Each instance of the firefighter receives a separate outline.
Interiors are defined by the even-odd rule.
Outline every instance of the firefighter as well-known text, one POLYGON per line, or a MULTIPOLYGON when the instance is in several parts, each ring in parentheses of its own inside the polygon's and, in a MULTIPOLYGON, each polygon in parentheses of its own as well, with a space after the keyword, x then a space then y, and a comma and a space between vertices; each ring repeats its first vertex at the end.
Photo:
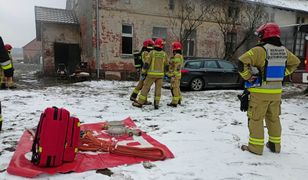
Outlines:
POLYGON ((181 68, 183 64, 182 47, 181 43, 179 42, 173 42, 172 45, 173 56, 174 57, 170 58, 169 65, 169 70, 167 74, 167 76, 171 78, 170 84, 171 83, 172 102, 167 104, 169 106, 173 107, 177 107, 178 104, 181 104, 182 97, 181 96, 180 88, 181 72, 181 68))
POLYGON ((274 23, 266 23, 258 28, 255 32, 260 42, 257 46, 251 49, 239 57, 239 73, 244 79, 251 83, 258 82, 259 86, 251 86, 248 90, 250 93, 247 115, 248 116, 249 138, 248 146, 244 145, 242 146, 242 150, 247 150, 252 153, 262 156, 264 144, 264 129, 263 120, 265 119, 266 126, 268 130, 269 139, 266 145, 270 150, 271 152, 278 153, 281 151, 281 126, 279 117, 281 110, 281 105, 282 83, 284 76, 290 75, 291 73, 295 71, 300 62, 298 58, 282 45, 280 38, 280 29, 278 25, 274 23), (252 73, 251 68, 256 68, 258 72, 258 76, 252 73))
POLYGON ((133 103, 132 105, 141 108, 143 104, 144 105, 147 100, 147 96, 150 89, 153 83, 155 82, 154 108, 157 109, 159 108, 159 104, 161 95, 161 90, 163 83, 163 78, 168 67, 168 59, 167 55, 164 51, 163 49, 164 47, 164 43, 163 39, 159 38, 155 40, 154 46, 154 50, 151 51, 145 59, 145 62, 142 68, 141 76, 146 77, 144 82, 144 86, 142 88, 141 93, 138 98, 138 101, 133 103))
MULTIPOLYGON (((13 75, 12 77, 5 77, 4 80, 7 88, 12 89, 16 88, 14 85, 13 79, 13 75)), ((14 71, 13 61, 12 54, 11 56, 12 46, 9 44, 5 44, 5 48, 7 51, 10 58, 11 64, 13 68, 14 71)))
MULTIPOLYGON (((8 52, 5 47, 2 39, 0 35, 0 68, 1 68, 3 72, 4 78, 1 79, 4 79, 5 82, 7 78, 9 78, 13 77, 14 70, 13 67, 11 60, 9 56, 8 52)), ((1 85, 1 88, 5 88, 7 87, 2 87, 2 83, 1 85)))
POLYGON ((6 84, 4 81, 4 73, 2 68, 0 66, 0 89, 7 89, 6 84))
MULTIPOLYGON (((142 64, 141 62, 140 67, 138 66, 136 67, 138 72, 139 71, 140 71, 141 66, 144 64, 145 58, 152 49, 153 51, 154 41, 152 39, 148 39, 143 42, 143 47, 141 51, 141 56, 142 64)), ((136 101, 137 95, 138 97, 139 92, 142 88, 144 84, 145 76, 140 76, 140 78, 137 85, 133 91, 130 97, 131 102, 132 101, 136 101)), ((147 101, 145 104, 151 104, 151 103, 147 101)))

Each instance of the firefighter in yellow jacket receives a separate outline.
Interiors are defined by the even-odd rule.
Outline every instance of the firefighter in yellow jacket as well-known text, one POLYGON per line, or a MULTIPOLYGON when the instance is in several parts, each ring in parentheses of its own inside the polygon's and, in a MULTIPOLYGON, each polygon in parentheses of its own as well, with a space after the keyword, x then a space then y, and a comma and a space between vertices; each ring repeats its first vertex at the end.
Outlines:
MULTIPOLYGON (((152 39, 148 39, 143 42, 143 47, 141 51, 141 59, 143 63, 142 65, 143 65, 146 57, 151 50, 153 50, 154 42, 152 39)), ((140 74, 140 78, 137 85, 133 91, 133 92, 130 97, 131 102, 132 101, 136 101, 137 95, 138 97, 139 92, 142 88, 144 84, 145 76, 140 74)), ((139 67, 135 67, 137 68, 138 71, 139 69, 139 67)), ((151 104, 149 103, 147 102, 147 104, 151 104)), ((141 66, 140 69, 142 68, 141 66)))
MULTIPOLYGON (((13 78, 13 74, 11 77, 5 77, 4 82, 5 80, 6 87, 10 89, 14 89, 17 87, 15 86, 14 85, 13 78)), ((13 47, 9 44, 5 44, 5 49, 7 50, 11 63, 11 64, 13 68, 14 71, 13 60, 12 56, 11 52, 12 54, 12 49, 13 47)))
POLYGON ((266 126, 268 130, 269 139, 266 145, 270 150, 272 152, 279 153, 281 149, 281 125, 279 117, 281 110, 281 105, 282 83, 284 76, 290 75, 294 71, 295 71, 300 62, 300 60, 282 45, 280 39, 280 29, 278 25, 274 23, 267 23, 257 28, 256 33, 260 41, 260 42, 257 46, 251 49, 239 57, 239 73, 243 78, 252 84, 248 89, 250 96, 247 114, 248 118, 249 136, 249 141, 248 146, 244 145, 242 146, 242 150, 247 150, 252 153, 262 156, 264 144, 264 127, 263 120, 265 119, 266 126), (256 68, 259 75, 250 70, 256 68), (256 86, 252 85, 256 82, 256 86))
POLYGON ((12 78, 14 73, 14 71, 12 63, 7 50, 6 47, 5 47, 2 39, 0 35, 0 68, 2 69, 4 77, 4 82, 8 82, 5 80, 8 78, 12 78))
POLYGON ((179 42, 173 42, 172 45, 173 56, 174 57, 170 58, 169 65, 169 70, 167 74, 167 76, 171 78, 170 84, 171 83, 172 102, 167 104, 169 106, 173 107, 177 107, 178 104, 181 104, 182 97, 181 96, 180 87, 181 73, 181 69, 183 64, 182 47, 181 43, 179 42))
POLYGON ((146 56, 144 66, 143 64, 142 72, 142 76, 146 76, 144 83, 144 85, 138 98, 138 101, 133 103, 132 105, 141 108, 143 104, 144 105, 147 100, 147 96, 150 89, 153 83, 155 83, 154 108, 157 109, 159 108, 159 104, 161 96, 161 90, 163 83, 163 78, 168 67, 168 59, 167 54, 163 51, 164 43, 163 39, 159 38, 155 40, 154 46, 154 50, 153 50, 146 56))

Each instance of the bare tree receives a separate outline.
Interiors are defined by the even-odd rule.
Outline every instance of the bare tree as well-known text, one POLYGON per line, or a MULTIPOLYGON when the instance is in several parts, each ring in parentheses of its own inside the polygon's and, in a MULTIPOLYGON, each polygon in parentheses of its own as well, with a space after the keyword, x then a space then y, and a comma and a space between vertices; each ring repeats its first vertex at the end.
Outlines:
POLYGON ((176 0, 177 4, 176 8, 169 11, 169 17, 171 30, 174 37, 174 39, 176 39, 183 43, 189 38, 192 33, 196 31, 198 27, 202 25, 203 23, 209 19, 209 15, 210 15, 213 9, 211 5, 213 0, 176 0))
POLYGON ((221 32, 224 43, 225 48, 225 52, 223 55, 223 59, 231 59, 237 50, 249 40, 253 37, 255 29, 264 21, 266 15, 263 7, 260 2, 248 3, 249 2, 244 3, 239 1, 233 0, 220 0, 215 2, 216 8, 213 14, 213 19, 218 25, 221 32), (242 36, 238 37, 236 36, 241 31, 242 36))

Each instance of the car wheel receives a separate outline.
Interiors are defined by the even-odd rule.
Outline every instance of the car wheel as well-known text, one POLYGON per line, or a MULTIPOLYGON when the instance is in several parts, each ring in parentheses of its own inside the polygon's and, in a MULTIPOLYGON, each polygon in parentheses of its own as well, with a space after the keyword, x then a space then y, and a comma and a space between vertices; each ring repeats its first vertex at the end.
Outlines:
POLYGON ((204 85, 204 81, 200 78, 195 78, 191 81, 190 86, 190 88, 195 91, 199 91, 203 89, 204 85))

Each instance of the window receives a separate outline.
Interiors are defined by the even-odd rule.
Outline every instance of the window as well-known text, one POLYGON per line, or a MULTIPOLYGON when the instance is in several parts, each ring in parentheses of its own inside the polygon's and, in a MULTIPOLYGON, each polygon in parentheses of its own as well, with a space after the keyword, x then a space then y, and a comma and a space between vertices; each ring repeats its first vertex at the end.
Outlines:
POLYGON ((155 40, 158 38, 163 38, 165 41, 167 38, 167 28, 159 27, 153 27, 153 33, 152 37, 154 41, 155 40))
MULTIPOLYGON (((195 44, 196 34, 196 30, 194 30, 190 32, 190 34, 186 40, 184 40, 183 47, 184 45, 183 54, 185 56, 190 57, 194 56, 195 52, 195 44)), ((189 33, 186 29, 184 33, 185 34, 189 33)))
POLYGON ((271 13, 270 20, 271 22, 275 22, 275 13, 271 13))
POLYGON ((185 64, 185 68, 196 69, 200 69, 202 62, 203 61, 190 61, 185 64))
POLYGON ((231 18, 238 19, 239 15, 239 11, 240 11, 239 7, 238 7, 234 5, 230 5, 228 8, 228 17, 231 18))
POLYGON ((132 26, 128 25, 122 25, 122 54, 132 54, 132 41, 133 35, 132 26))
POLYGON ((128 4, 130 4, 130 0, 121 0, 121 2, 128 4))
POLYGON ((223 61, 218 61, 219 64, 221 68, 226 69, 233 69, 231 70, 235 69, 234 65, 230 63, 223 61))
POLYGON ((306 33, 301 32, 297 32, 295 42, 295 55, 300 57, 304 57, 305 55, 305 39, 306 33))
POLYGON ((174 9, 175 4, 175 0, 169 0, 169 4, 167 5, 169 5, 169 9, 172 10, 174 9))
POLYGON ((204 68, 218 68, 216 61, 212 60, 208 60, 204 61, 204 68))
POLYGON ((226 42, 226 50, 227 54, 229 54, 233 53, 236 47, 237 39, 237 34, 234 32, 229 32, 227 33, 226 42))
POLYGON ((297 17, 297 21, 296 19, 297 24, 303 24, 305 20, 305 18, 303 17, 297 17))

